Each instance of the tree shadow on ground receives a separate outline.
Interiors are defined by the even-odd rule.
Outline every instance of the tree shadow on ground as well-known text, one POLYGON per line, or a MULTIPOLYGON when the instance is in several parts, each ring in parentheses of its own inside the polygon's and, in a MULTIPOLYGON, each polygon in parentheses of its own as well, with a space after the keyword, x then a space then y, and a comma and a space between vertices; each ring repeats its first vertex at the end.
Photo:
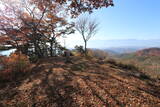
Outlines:
MULTIPOLYGON (((50 69, 44 76, 43 80, 42 80, 41 84, 38 85, 45 87, 44 88, 45 93, 47 96, 47 102, 36 102, 36 99, 33 100, 34 104, 33 105, 37 106, 39 105, 44 106, 42 105, 47 106, 45 105, 51 106, 53 105, 59 107, 70 107, 71 105, 74 106, 78 106, 78 104, 74 101, 72 96, 71 95, 77 91, 78 91, 78 89, 74 87, 73 86, 68 84, 71 80, 71 78, 70 78, 66 75, 62 76, 65 78, 62 80, 57 80, 57 75, 56 75, 51 72, 55 72, 51 70, 53 69, 50 69), (53 78, 50 78, 48 77, 53 76, 53 78)), ((33 96, 37 94, 33 93, 33 96)))
MULTIPOLYGON (((124 103, 126 102, 119 101, 121 100, 116 97, 119 95, 114 95, 109 91, 111 90, 107 90, 106 85, 104 85, 104 81, 102 80, 112 80, 112 78, 116 82, 120 84, 126 84, 130 86, 136 87, 139 91, 142 91, 155 97, 160 98, 153 90, 145 89, 138 87, 134 84, 126 82, 109 74, 110 73, 106 71, 108 70, 103 71, 99 70, 100 71, 80 71, 80 72, 69 70, 70 66, 63 63, 51 62, 49 60, 47 64, 40 64, 42 63, 37 64, 35 68, 31 69, 33 70, 22 80, 29 79, 28 82, 31 82, 37 78, 41 80, 41 83, 33 86, 33 89, 31 89, 30 101, 30 105, 33 107, 45 106, 46 107, 75 107, 80 106, 77 100, 74 95, 79 95, 85 98, 86 97, 91 97, 85 95, 80 92, 85 87, 79 87, 76 83, 79 82, 75 80, 72 79, 75 78, 80 78, 85 84, 88 88, 88 90, 91 90, 91 95, 96 98, 103 103, 104 106, 117 106, 122 107, 128 104, 124 103), (45 95, 44 99, 40 100, 36 98, 43 95, 45 95), (98 92, 100 91, 104 91, 104 94, 108 97, 105 97, 98 92), (74 81, 76 82, 74 83, 76 84, 70 84, 74 81), (55 69, 60 69, 56 72, 55 69), (98 88, 99 90, 95 89, 98 88), (43 92, 43 94, 40 93, 43 92), (85 75, 82 74, 84 73, 85 75)), ((12 93, 11 95, 7 95, 5 99, 3 96, 5 93, 1 94, 0 92, 0 100, 8 99, 6 100, 14 99, 15 95, 20 94, 22 94, 16 90, 7 90, 6 93, 12 93)), ((21 86, 20 82, 18 85, 17 83, 17 87, 21 86)), ((88 102, 83 100, 84 104, 90 104, 84 102, 88 102)), ((121 86, 125 89, 127 87, 121 86)))

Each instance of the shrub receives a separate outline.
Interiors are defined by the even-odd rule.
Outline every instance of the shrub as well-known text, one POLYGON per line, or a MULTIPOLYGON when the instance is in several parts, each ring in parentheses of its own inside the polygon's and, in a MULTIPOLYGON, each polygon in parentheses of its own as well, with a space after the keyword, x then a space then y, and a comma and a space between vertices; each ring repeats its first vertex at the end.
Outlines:
POLYGON ((105 62, 110 64, 117 65, 117 62, 113 59, 109 58, 111 59, 107 59, 105 62))
POLYGON ((102 59, 102 60, 106 59, 108 55, 105 51, 97 49, 92 50, 94 49, 88 49, 88 56, 93 57, 98 59, 102 59))
POLYGON ((138 71, 139 71, 139 68, 136 66, 132 64, 124 64, 120 62, 121 63, 116 64, 119 65, 117 66, 123 69, 131 70, 138 71))
POLYGON ((11 67, 12 69, 12 71, 19 72, 24 72, 29 65, 29 60, 27 56, 19 52, 20 53, 12 53, 8 59, 7 63, 8 62, 7 66, 8 64, 8 67, 11 67))
POLYGON ((2 82, 11 81, 12 79, 12 75, 13 77, 11 69, 6 69, 2 71, 0 71, 0 82, 2 82))
POLYGON ((21 74, 20 75, 24 73, 26 71, 27 71, 28 68, 30 64, 28 57, 26 55, 19 53, 21 52, 15 52, 17 53, 12 53, 9 57, 5 57, 2 62, 4 66, 4 70, 2 71, 0 71, 0 74, 1 80, 7 80, 14 79, 17 75, 21 74))
POLYGON ((77 53, 84 54, 84 51, 83 46, 77 46, 76 44, 75 49, 75 50, 77 53))
POLYGON ((110 59, 106 60, 106 63, 109 63, 118 67, 122 69, 130 70, 135 71, 139 71, 139 68, 133 64, 125 63, 119 62, 113 59, 110 59))
POLYGON ((74 71, 83 71, 87 68, 85 64, 83 63, 78 63, 80 64, 75 64, 71 66, 71 70, 74 71))
POLYGON ((31 55, 29 58, 30 61, 34 63, 38 61, 38 56, 34 55, 31 55))
POLYGON ((143 73, 140 74, 140 79, 144 80, 145 79, 151 79, 150 76, 143 73))

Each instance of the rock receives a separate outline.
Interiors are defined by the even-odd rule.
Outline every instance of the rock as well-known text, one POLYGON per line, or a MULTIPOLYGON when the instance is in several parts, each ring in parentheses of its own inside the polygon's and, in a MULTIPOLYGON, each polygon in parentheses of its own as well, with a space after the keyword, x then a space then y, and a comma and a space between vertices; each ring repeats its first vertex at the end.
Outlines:
POLYGON ((4 69, 4 67, 1 63, 0 66, 0 71, 4 69))

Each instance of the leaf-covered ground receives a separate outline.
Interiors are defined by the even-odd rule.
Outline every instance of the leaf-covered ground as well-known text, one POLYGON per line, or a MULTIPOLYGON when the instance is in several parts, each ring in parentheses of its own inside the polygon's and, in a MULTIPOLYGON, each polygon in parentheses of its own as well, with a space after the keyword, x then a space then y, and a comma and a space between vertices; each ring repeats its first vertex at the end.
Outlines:
POLYGON ((84 59, 72 57, 72 63, 65 63, 64 58, 53 58, 39 61, 33 68, 30 74, 23 78, 20 82, 8 83, 8 86, 2 87, 0 90, 0 107, 160 107, 160 86, 158 81, 152 80, 139 78, 136 76, 130 74, 131 71, 126 71, 119 69, 115 66, 109 64, 102 61, 94 60, 89 61, 84 59))

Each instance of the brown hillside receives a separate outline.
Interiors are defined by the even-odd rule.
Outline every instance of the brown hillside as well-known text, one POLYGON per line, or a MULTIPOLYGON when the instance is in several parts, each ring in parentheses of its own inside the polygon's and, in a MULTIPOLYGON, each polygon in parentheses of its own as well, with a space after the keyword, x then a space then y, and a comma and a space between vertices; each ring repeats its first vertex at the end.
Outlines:
POLYGON ((64 58, 53 58, 39 61, 35 67, 33 67, 32 72, 25 77, 19 81, 15 83, 11 83, 7 86, 3 87, 1 85, 0 94, 0 107, 129 107, 141 107, 139 106, 148 107, 156 107, 160 106, 160 85, 155 81, 147 79, 141 79, 137 74, 129 73, 132 71, 123 70, 118 67, 111 64, 96 60, 88 60, 81 58, 73 57, 72 60, 73 63, 64 64, 64 58))
POLYGON ((141 50, 135 53, 139 56, 160 56, 160 48, 151 48, 147 49, 141 50))

